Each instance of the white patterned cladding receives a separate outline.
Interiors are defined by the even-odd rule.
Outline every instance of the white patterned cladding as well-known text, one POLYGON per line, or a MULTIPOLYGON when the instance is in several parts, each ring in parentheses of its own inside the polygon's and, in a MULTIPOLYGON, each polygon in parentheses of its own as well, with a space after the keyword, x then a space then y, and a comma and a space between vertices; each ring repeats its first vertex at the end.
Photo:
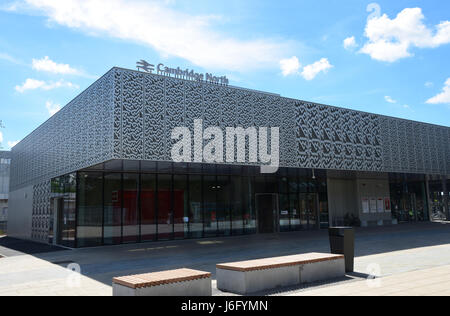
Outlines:
POLYGON ((35 240, 45 241, 44 242, 48 241, 48 237, 50 221, 50 200, 51 190, 50 181, 45 181, 41 183, 33 186, 33 196, 32 225, 31 238, 35 240))
POLYGON ((280 127, 280 156, 281 165, 287 167, 320 168, 326 169, 372 171, 448 174, 450 169, 449 128, 382 116, 280 97, 280 96, 243 89, 205 84, 147 74, 121 69, 115 69, 115 147, 114 154, 115 158, 145 160, 170 161, 170 150, 173 143, 170 138, 171 130, 177 126, 188 126, 192 132, 194 119, 203 119, 205 126, 218 126, 223 129, 232 126, 280 127), (144 135, 141 141, 137 135, 144 135))
POLYGON ((298 153, 301 166, 312 168, 347 170, 376 171, 382 171, 382 151, 380 131, 380 118, 375 115, 301 101, 296 101, 296 106, 298 153))
POLYGON ((383 124, 382 128, 383 136, 383 147, 385 148, 383 160, 383 170, 394 172, 421 173, 449 175, 450 171, 450 129, 446 127, 438 126, 403 120, 394 118, 382 117, 383 124))
POLYGON ((13 148, 11 170, 11 190, 44 182, 54 177, 62 175, 112 159, 125 159, 170 161, 171 131, 176 126, 188 126, 192 132, 194 119, 203 118, 205 126, 217 125, 223 128, 233 126, 280 127, 280 160, 282 166, 293 167, 372 171, 449 174, 450 168, 450 128, 409 121, 296 100, 250 90, 205 84, 114 68, 13 148))
POLYGON ((113 158, 113 94, 114 72, 110 71, 35 130, 12 149, 11 176, 11 191, 27 186, 39 184, 54 177, 66 174, 113 158))
POLYGON ((114 68, 97 81, 13 148, 11 167, 11 191, 33 184, 32 238, 43 241, 48 240, 50 208, 50 179, 112 159, 123 159, 169 161, 172 142, 170 135, 175 126, 188 126, 192 132, 194 119, 204 119, 204 126, 219 126, 223 128, 234 126, 280 127, 280 166, 325 169, 439 174, 446 175, 450 174, 450 128, 409 121, 296 100, 250 90, 186 81, 114 68))
POLYGON ((219 126, 223 128, 239 126, 246 127, 254 126, 259 127, 280 127, 281 137, 281 148, 288 148, 281 152, 281 158, 291 162, 295 161, 295 140, 291 134, 295 124, 293 103, 274 95, 261 93, 253 91, 180 80, 118 69, 114 75, 115 81, 115 145, 114 154, 115 158, 142 160, 170 161, 170 153, 172 144, 171 131, 178 126, 188 126, 192 132, 194 119, 203 119, 204 128, 211 126, 219 126), (140 141, 135 136, 143 135, 140 141), (286 140, 292 141, 290 145, 286 140))

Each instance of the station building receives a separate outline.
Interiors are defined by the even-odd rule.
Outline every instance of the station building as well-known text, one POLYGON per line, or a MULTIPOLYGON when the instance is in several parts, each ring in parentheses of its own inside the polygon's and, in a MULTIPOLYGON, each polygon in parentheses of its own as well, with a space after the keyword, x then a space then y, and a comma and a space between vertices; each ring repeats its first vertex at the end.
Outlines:
MULTIPOLYGON (((409 221, 427 221, 446 217, 448 213, 450 166, 450 128, 281 97, 280 95, 241 88, 187 80, 114 67, 15 146, 12 150, 8 232, 10 236, 71 247, 85 247, 175 239, 197 238, 324 229, 332 225, 349 225, 362 226, 391 225, 409 221), (201 119, 205 126, 230 127, 279 127, 279 148, 280 168, 274 174, 261 174, 260 165, 253 163, 214 163, 172 162, 171 153, 174 143, 171 134, 175 127, 184 126, 193 131, 194 121, 201 119)), ((246 148, 253 146, 249 137, 246 148)))

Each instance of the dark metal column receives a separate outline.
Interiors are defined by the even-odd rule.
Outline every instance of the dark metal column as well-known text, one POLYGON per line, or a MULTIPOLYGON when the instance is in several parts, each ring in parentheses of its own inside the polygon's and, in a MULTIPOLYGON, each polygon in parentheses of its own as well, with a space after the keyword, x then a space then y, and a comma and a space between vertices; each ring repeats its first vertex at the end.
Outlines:
POLYGON ((447 186, 447 181, 446 176, 443 176, 442 179, 442 183, 443 187, 442 192, 444 193, 443 200, 444 212, 447 216, 447 220, 449 220, 450 222, 450 215, 449 200, 448 198, 449 194, 447 186))

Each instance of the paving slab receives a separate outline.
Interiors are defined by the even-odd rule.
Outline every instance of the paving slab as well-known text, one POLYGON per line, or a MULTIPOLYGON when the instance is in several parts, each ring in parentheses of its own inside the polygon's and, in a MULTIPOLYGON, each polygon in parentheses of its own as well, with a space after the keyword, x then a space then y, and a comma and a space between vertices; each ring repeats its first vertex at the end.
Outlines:
MULTIPOLYGON (((28 254, 11 248, 11 253, 0 259, 0 295, 35 295, 112 295, 111 285, 113 277, 183 268, 212 272, 214 295, 228 295, 215 288, 216 263, 238 261, 293 255, 311 252, 329 252, 328 232, 326 231, 300 232, 277 234, 162 242, 83 249, 67 250, 28 254), (67 285, 67 280, 70 273, 66 266, 73 263, 80 267, 82 288, 75 288, 67 285)), ((416 289, 410 289, 408 284, 413 281, 421 282, 424 286, 433 285, 432 280, 443 275, 450 278, 450 270, 444 269, 437 275, 433 268, 450 265, 450 224, 418 223, 386 227, 356 229, 355 252, 355 269, 356 273, 340 280, 316 284, 307 287, 279 289, 270 292, 260 293, 260 295, 290 295, 309 292, 309 295, 315 295, 316 291, 327 288, 330 293, 337 295, 356 295, 361 288, 354 288, 354 283, 361 282, 365 285, 367 275, 373 273, 381 277, 390 288, 383 293, 400 293, 405 290, 410 290, 413 295, 416 289), (421 270, 420 274, 410 274, 407 278, 393 279, 389 277, 406 273, 421 270)), ((0 255, 7 253, 4 248, 0 248, 0 255)))

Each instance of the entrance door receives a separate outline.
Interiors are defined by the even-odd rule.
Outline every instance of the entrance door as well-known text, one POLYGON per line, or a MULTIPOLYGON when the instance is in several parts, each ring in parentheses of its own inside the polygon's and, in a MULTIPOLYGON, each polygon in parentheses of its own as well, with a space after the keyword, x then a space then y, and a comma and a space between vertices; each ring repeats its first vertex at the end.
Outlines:
POLYGON ((278 203, 276 194, 256 194, 255 198, 256 202, 256 207, 258 218, 258 233, 273 233, 277 231, 277 227, 276 223, 278 211, 278 203))
POLYGON ((301 193, 299 198, 300 206, 300 213, 302 229, 306 229, 311 230, 318 228, 318 201, 317 194, 313 193, 301 193))
POLYGON ((66 196, 67 197, 57 199, 57 233, 57 244, 63 246, 72 248, 75 247, 75 232, 76 228, 75 217, 75 201, 74 197, 66 196))

